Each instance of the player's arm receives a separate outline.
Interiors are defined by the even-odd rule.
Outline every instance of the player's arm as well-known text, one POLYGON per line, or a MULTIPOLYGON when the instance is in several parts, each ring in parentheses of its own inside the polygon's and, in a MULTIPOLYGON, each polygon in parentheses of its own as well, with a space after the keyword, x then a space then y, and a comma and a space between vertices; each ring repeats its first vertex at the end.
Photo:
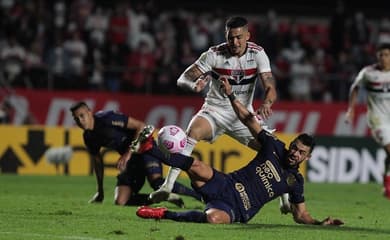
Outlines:
POLYGON ((305 203, 299 203, 297 204, 291 204, 291 208, 293 216, 295 222, 301 224, 325 225, 334 225, 336 226, 344 224, 341 220, 328 217, 321 221, 319 220, 314 219, 309 213, 306 208, 306 207, 305 203))
POLYGON ((247 126, 250 131, 251 131, 252 135, 256 137, 258 133, 262 130, 262 127, 258 122, 255 115, 252 113, 237 99, 232 91, 232 87, 231 86, 226 78, 220 78, 221 83, 221 87, 222 89, 228 97, 235 112, 238 117, 243 124, 247 126))
POLYGON ((99 154, 94 154, 96 155, 92 155, 92 157, 94 161, 94 169, 96 178, 97 186, 97 191, 93 197, 91 198, 89 202, 92 203, 99 203, 103 202, 104 198, 103 182, 104 174, 104 169, 102 156, 99 154))
POLYGON ((257 111, 258 115, 259 113, 263 119, 267 119, 271 116, 272 112, 271 108, 273 104, 276 100, 277 99, 276 82, 273 76, 272 72, 264 72, 259 74, 264 90, 264 98, 262 104, 258 110, 257 111))
POLYGON ((359 90, 359 86, 356 84, 352 84, 351 88, 350 89, 348 104, 347 113, 346 111, 345 119, 346 123, 352 123, 352 122, 354 118, 355 112, 354 112, 357 101, 357 98, 359 90))
POLYGON ((365 74, 367 70, 367 68, 362 68, 356 77, 350 88, 349 93, 348 106, 347 111, 345 115, 345 122, 348 123, 352 123, 352 122, 354 118, 355 112, 354 112, 357 101, 359 90, 360 83, 362 82, 365 77, 365 74))
MULTIPOLYGON (((128 117, 126 128, 131 129, 135 129, 136 131, 136 133, 134 139, 137 139, 140 133, 143 129, 145 127, 145 123, 137 119, 130 117, 128 117)), ((132 153, 130 148, 128 148, 128 150, 120 156, 117 162, 117 168, 121 171, 125 170, 127 161, 131 158, 132 153)))
POLYGON ((177 86, 181 87, 182 88, 188 89, 195 92, 199 92, 202 91, 207 84, 208 81, 206 77, 196 64, 193 64, 187 68, 180 76, 177 81, 177 86))

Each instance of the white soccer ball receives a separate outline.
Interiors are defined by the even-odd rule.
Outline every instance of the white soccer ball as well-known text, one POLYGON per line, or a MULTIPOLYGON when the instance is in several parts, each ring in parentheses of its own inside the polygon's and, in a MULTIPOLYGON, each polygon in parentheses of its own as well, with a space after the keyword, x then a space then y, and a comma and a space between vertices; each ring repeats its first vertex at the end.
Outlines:
POLYGON ((160 129, 158 133, 158 137, 157 142, 159 147, 163 152, 168 153, 181 153, 184 149, 186 145, 187 141, 187 137, 185 132, 179 127, 175 125, 167 125, 160 129))

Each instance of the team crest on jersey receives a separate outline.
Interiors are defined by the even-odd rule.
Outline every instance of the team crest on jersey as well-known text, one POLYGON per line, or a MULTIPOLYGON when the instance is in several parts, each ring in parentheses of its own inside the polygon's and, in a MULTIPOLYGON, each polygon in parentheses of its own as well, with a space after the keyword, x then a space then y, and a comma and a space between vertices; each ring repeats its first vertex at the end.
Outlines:
POLYGON ((245 72, 242 70, 231 70, 231 76, 236 82, 240 82, 244 77, 245 76, 245 72))
POLYGON ((292 186, 296 183, 296 179, 294 175, 292 174, 288 174, 287 179, 286 177, 286 181, 288 185, 289 186, 291 187, 292 186))

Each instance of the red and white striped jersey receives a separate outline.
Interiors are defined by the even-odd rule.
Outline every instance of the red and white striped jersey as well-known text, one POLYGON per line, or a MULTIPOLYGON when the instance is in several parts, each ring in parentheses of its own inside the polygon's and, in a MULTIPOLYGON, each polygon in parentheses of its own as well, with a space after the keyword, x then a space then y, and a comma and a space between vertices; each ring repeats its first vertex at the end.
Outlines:
POLYGON ((252 106, 255 89, 257 85, 259 74, 265 72, 271 72, 271 69, 269 59, 263 48, 252 42, 247 42, 247 48, 245 54, 239 57, 233 55, 229 52, 227 42, 216 46, 210 47, 208 51, 204 52, 195 63, 203 73, 210 73, 211 79, 205 102, 211 105, 220 106, 231 106, 230 103, 220 90, 221 86, 219 79, 222 76, 227 77, 237 98, 246 106, 252 106))
POLYGON ((371 126, 376 127, 375 125, 382 125, 385 120, 380 118, 389 118, 390 112, 390 71, 384 71, 380 69, 377 64, 373 64, 365 67, 361 70, 355 79, 353 85, 359 85, 364 88, 367 92, 367 104, 368 116, 369 122, 371 126))

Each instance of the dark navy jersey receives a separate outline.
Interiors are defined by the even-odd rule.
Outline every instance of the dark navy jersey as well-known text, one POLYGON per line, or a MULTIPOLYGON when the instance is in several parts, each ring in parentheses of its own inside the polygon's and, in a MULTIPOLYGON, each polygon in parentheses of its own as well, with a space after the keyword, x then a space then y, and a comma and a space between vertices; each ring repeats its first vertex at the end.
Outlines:
POLYGON ((276 198, 284 193, 289 193, 291 203, 298 203, 304 202, 303 189, 304 180, 297 167, 290 167, 287 163, 287 156, 288 152, 284 143, 265 131, 261 131, 257 137, 262 145, 262 149, 248 165, 236 171, 229 174, 234 185, 236 202, 241 216, 241 220, 247 221, 253 217, 260 209, 264 204, 276 198))
POLYGON ((101 147, 106 147, 115 150, 120 154, 125 153, 130 145, 134 138, 136 133, 136 129, 127 129, 128 117, 126 115, 112 111, 99 111, 94 114, 94 128, 91 130, 85 130, 83 134, 84 142, 88 150, 91 154, 95 155, 99 153, 101 147))

